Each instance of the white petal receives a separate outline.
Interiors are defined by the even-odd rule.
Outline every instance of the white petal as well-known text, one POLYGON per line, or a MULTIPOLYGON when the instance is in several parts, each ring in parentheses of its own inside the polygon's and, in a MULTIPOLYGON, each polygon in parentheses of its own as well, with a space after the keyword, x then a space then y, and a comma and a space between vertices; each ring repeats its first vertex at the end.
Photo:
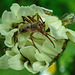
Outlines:
POLYGON ((65 41, 65 40, 60 39, 62 40, 58 41, 60 40, 57 41, 56 39, 55 43, 56 47, 55 45, 56 48, 56 51, 58 54, 61 53, 63 45, 65 41))
POLYGON ((16 31, 18 31, 18 29, 14 29, 9 32, 8 33, 5 37, 6 38, 5 43, 6 46, 10 47, 14 46, 14 41, 13 36, 16 31))
POLYGON ((29 61, 28 61, 24 63, 24 67, 29 71, 33 73, 33 74, 37 73, 37 72, 33 70, 32 65, 29 64, 29 61))
POLYGON ((7 12, 7 10, 5 10, 2 16, 2 23, 9 25, 9 28, 11 24, 18 21, 17 20, 17 19, 15 15, 11 12, 7 12))
POLYGON ((30 37, 29 33, 23 33, 25 34, 20 33, 18 36, 18 43, 19 47, 24 47, 26 43, 28 38, 30 37))
POLYGON ((57 30, 55 27, 51 26, 50 29, 51 27, 51 32, 53 36, 57 39, 68 39, 67 35, 66 34, 66 30, 64 26, 62 26, 57 30))
POLYGON ((6 51, 6 55, 9 55, 7 56, 12 57, 16 55, 13 51, 6 51))
POLYGON ((45 40, 47 38, 43 35, 41 34, 43 33, 37 32, 32 35, 35 37, 35 38, 45 40))
POLYGON ((34 74, 42 71, 48 68, 49 64, 48 62, 42 61, 37 61, 32 64, 33 65, 29 64, 29 61, 27 61, 27 63, 26 61, 24 65, 26 69, 34 74))
MULTIPOLYGON (((61 20, 59 20, 50 24, 52 26, 57 30, 61 27, 62 23, 61 20)), ((49 25, 49 27, 50 27, 50 26, 49 25)))
POLYGON ((7 24, 0 24, 0 31, 1 35, 5 35, 4 36, 8 34, 8 33, 11 28, 11 26, 7 24))
POLYGON ((58 20, 59 19, 55 16, 50 16, 46 15, 48 16, 44 16, 46 22, 51 24, 52 23, 56 23, 58 20))
MULTIPOLYGON (((35 13, 39 13, 41 15, 45 15, 44 12, 41 7, 37 6, 34 4, 29 7, 35 11, 35 13)), ((35 14, 34 13, 34 15, 35 15, 35 14)))
POLYGON ((18 15, 17 13, 18 17, 19 18, 23 16, 26 16, 31 15, 29 16, 34 15, 35 15, 35 13, 33 9, 32 10, 29 6, 23 7, 24 6, 20 7, 19 11, 18 9, 18 15))
POLYGON ((71 41, 75 43, 75 31, 69 30, 71 29, 66 29, 67 36, 68 36, 71 41))
POLYGON ((13 13, 17 16, 17 13, 20 7, 17 3, 13 3, 11 7, 10 8, 13 13))
POLYGON ((36 50, 35 58, 39 61, 44 61, 51 62, 52 60, 48 55, 42 52, 40 53, 36 50))
POLYGON ((9 67, 15 70, 20 70, 24 69, 24 62, 20 59, 22 58, 20 54, 19 54, 17 55, 16 55, 8 60, 9 67))
POLYGON ((20 53, 17 47, 17 43, 16 45, 12 47, 11 51, 9 50, 6 51, 6 55, 8 55, 10 57, 14 56, 18 54, 20 54, 20 53))
POLYGON ((44 17, 45 21, 44 19, 46 25, 45 28, 46 29, 50 28, 51 31, 51 25, 52 27, 52 28, 56 29, 57 31, 62 24, 60 20, 57 20, 59 19, 55 16, 48 16, 48 15, 44 17), (56 27, 56 25, 57 25, 57 26, 56 27))
MULTIPOLYGON (((34 39, 34 42, 36 46, 39 50, 40 51, 41 51, 41 47, 44 41, 43 40, 39 41, 38 39, 34 39)), ((27 43, 28 41, 32 43, 29 45, 33 45, 32 41, 29 39, 28 39, 27 43)), ((34 46, 33 47, 37 50, 34 46)))
POLYGON ((39 72, 40 70, 40 72, 48 68, 49 64, 48 62, 42 61, 37 61, 35 62, 34 62, 32 66, 34 71, 39 72))
POLYGON ((67 35, 66 34, 66 30, 64 26, 60 26, 62 27, 57 31, 59 32, 57 32, 59 37, 63 39, 68 39, 67 35))
POLYGON ((55 46, 55 49, 52 43, 48 40, 46 40, 43 44, 42 48, 42 52, 46 53, 51 59, 52 59, 56 56, 62 51, 62 47, 64 42, 64 40, 57 41, 53 41, 55 46))
POLYGON ((31 61, 35 61, 36 60, 34 54, 35 54, 35 50, 37 50, 32 46, 25 46, 27 47, 22 47, 21 50, 20 50, 23 55, 24 56, 30 60, 31 61))
POLYGON ((16 44, 13 48, 12 46, 12 50, 10 51, 12 51, 16 54, 20 53, 19 52, 18 48, 16 47, 18 47, 18 43, 16 43, 16 44))
MULTIPOLYGON (((55 45, 55 49, 52 43, 48 40, 47 40, 43 43, 42 48, 42 52, 46 53, 50 58, 54 57, 53 58, 57 55, 56 49, 55 51, 56 46, 55 45)), ((54 42, 54 44, 55 44, 55 43, 54 42)))
POLYGON ((2 55, 4 56, 0 57, 0 69, 8 69, 9 68, 8 61, 8 60, 10 57, 6 55, 2 55))
POLYGON ((7 29, 5 28, 8 28, 4 26, 6 25, 0 24, 0 31, 1 35, 6 35, 7 33, 7 29))

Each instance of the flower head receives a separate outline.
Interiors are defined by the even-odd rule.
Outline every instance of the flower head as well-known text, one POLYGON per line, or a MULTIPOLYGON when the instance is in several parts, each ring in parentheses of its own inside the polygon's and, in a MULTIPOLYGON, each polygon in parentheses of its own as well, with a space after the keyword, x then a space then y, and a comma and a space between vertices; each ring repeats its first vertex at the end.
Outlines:
MULTIPOLYGON (((6 9, 4 12, 2 16, 2 24, 0 26, 0 32, 5 38, 5 42, 4 42, 7 47, 5 55, 0 58, 0 68, 4 69, 11 68, 17 70, 21 70, 25 68, 29 70, 30 72, 35 73, 45 70, 54 60, 57 56, 63 52, 64 43, 67 41, 64 39, 69 39, 75 42, 75 32, 69 29, 65 28, 62 24, 62 22, 58 17, 50 15, 50 14, 48 16, 47 12, 45 14, 45 11, 48 11, 48 10, 44 8, 34 5, 34 4, 30 6, 20 6, 16 3, 15 3, 10 7, 11 11, 9 13, 6 9), (2 65, 3 63, 3 67, 2 65)), ((49 11, 50 12, 50 9, 49 11)))

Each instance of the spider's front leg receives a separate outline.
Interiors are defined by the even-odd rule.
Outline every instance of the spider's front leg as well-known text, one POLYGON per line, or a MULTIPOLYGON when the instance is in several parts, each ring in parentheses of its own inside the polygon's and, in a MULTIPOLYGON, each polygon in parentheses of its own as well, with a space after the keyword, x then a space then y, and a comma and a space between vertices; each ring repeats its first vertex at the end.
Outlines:
POLYGON ((41 21, 41 28, 43 28, 45 32, 45 22, 44 23, 42 19, 37 13, 37 21, 41 21))
POLYGON ((39 52, 40 53, 41 53, 37 47, 36 46, 32 38, 32 36, 34 33, 33 31, 30 35, 30 39, 31 39, 34 46, 39 52))
POLYGON ((24 16, 22 16, 23 20, 23 22, 28 21, 26 22, 31 23, 31 21, 24 16))
POLYGON ((44 31, 40 28, 37 28, 37 30, 45 36, 50 40, 54 47, 55 49, 55 44, 54 43, 49 37, 49 36, 53 38, 53 37, 44 31))
POLYGON ((47 36, 49 36, 55 39, 54 37, 45 32, 45 36, 50 40, 54 47, 55 49, 55 45, 54 42, 47 36))
POLYGON ((36 14, 32 16, 33 20, 36 15, 37 19, 36 21, 40 21, 40 19, 42 23, 44 21, 42 19, 38 14, 37 12, 36 14))

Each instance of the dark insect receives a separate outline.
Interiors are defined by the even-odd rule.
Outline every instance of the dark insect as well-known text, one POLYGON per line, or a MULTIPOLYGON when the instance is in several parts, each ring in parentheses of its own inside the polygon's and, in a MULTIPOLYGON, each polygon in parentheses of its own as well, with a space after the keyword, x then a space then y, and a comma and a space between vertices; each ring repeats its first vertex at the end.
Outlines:
POLYGON ((32 33, 30 35, 30 39, 31 39, 33 44, 36 49, 40 52, 38 48, 36 46, 32 38, 32 36, 35 32, 36 30, 41 33, 45 36, 50 40, 54 47, 55 49, 55 46, 53 42, 49 37, 49 36, 55 39, 55 38, 48 34, 45 30, 45 22, 43 22, 42 18, 37 14, 31 17, 31 16, 24 17, 26 16, 22 16, 23 20, 24 21, 20 23, 24 23, 23 24, 19 30, 20 33, 29 32, 27 31, 32 31, 32 33), (37 20, 34 19, 36 16, 37 20))

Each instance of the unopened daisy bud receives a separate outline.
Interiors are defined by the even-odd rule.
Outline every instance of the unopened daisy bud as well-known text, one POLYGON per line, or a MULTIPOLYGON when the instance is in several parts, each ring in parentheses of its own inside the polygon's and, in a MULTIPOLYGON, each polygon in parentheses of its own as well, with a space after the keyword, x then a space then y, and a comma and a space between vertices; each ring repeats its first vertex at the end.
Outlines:
POLYGON ((63 25, 67 27, 69 25, 75 23, 75 13, 67 13, 61 17, 61 19, 63 23, 63 25))

